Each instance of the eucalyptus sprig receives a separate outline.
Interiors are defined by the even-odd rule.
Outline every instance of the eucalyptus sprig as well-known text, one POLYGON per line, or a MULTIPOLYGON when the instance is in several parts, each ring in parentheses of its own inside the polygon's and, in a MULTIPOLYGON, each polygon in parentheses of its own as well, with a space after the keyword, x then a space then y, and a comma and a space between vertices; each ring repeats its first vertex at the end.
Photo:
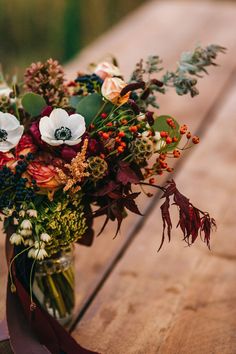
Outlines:
POLYGON ((156 97, 156 92, 165 94, 168 87, 174 87, 178 95, 184 95, 189 93, 193 97, 199 94, 197 87, 198 78, 202 78, 203 74, 207 74, 207 67, 212 66, 216 66, 215 59, 219 53, 225 53, 226 49, 221 46, 212 44, 204 48, 198 45, 193 51, 184 52, 181 56, 176 69, 173 71, 167 71, 159 81, 152 75, 158 73, 163 70, 161 65, 162 61, 159 56, 155 55, 153 56, 149 56, 145 63, 142 59, 137 63, 134 71, 131 76, 131 82, 139 82, 144 81, 146 85, 145 91, 148 95, 140 94, 137 100, 139 105, 145 110, 149 106, 159 108, 156 97))

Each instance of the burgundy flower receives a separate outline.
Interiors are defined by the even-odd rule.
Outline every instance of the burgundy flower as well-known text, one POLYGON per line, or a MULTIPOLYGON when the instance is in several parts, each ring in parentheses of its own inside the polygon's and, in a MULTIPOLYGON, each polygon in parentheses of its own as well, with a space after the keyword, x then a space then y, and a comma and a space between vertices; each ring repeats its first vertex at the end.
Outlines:
POLYGON ((63 145, 61 149, 60 154, 61 158, 68 162, 70 162, 77 154, 77 152, 72 147, 65 145, 63 145))
POLYGON ((40 115, 42 116, 40 117, 49 116, 50 116, 51 111, 52 113, 53 107, 51 106, 47 106, 45 107, 44 107, 40 115))
POLYGON ((39 121, 34 121, 30 127, 29 130, 30 133, 33 138, 33 139, 37 145, 43 148, 47 147, 47 145, 46 143, 42 141, 41 136, 39 129, 39 121))

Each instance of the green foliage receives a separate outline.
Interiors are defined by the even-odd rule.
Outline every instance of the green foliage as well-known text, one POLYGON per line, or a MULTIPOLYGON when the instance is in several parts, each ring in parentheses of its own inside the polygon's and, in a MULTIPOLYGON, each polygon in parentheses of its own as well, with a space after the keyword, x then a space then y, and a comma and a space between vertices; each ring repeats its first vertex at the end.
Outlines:
POLYGON ((159 81, 152 75, 158 73, 164 68, 160 67, 162 62, 159 56, 150 56, 146 61, 140 60, 136 65, 134 72, 132 73, 130 81, 135 82, 146 81, 146 90, 149 90, 149 94, 143 100, 141 95, 138 97, 140 98, 138 102, 144 111, 150 106, 157 108, 159 108, 156 97, 157 93, 165 94, 167 86, 174 87, 178 95, 184 95, 189 93, 193 97, 199 94, 197 87, 198 78, 202 77, 202 74, 207 73, 207 67, 217 65, 214 61, 219 53, 225 53, 225 48, 218 45, 210 45, 204 48, 200 46, 196 47, 194 51, 183 52, 177 67, 175 71, 167 71, 159 81))
POLYGON ((182 53, 177 69, 173 72, 168 72, 163 76, 162 80, 165 86, 170 86, 174 87, 178 95, 184 95, 189 93, 193 97, 199 94, 199 92, 196 86, 198 81, 197 82, 197 78, 201 78, 203 73, 207 73, 207 67, 217 65, 214 61, 219 53, 224 53, 226 49, 224 47, 217 45, 210 45, 204 48, 200 46, 196 47, 194 51, 190 52, 192 51, 182 53))
POLYGON ((105 107, 106 103, 102 98, 102 96, 96 93, 91 94, 85 97, 81 100, 79 102, 76 109, 76 112, 80 114, 84 117, 86 122, 86 126, 88 127, 95 118, 103 111, 103 107, 105 107))
POLYGON ((37 94, 30 92, 24 95, 22 99, 22 105, 26 112, 30 114, 33 117, 40 115, 41 111, 42 113, 43 108, 47 106, 46 102, 43 97, 37 94))
POLYGON ((86 223, 86 219, 84 215, 83 206, 81 196, 81 194, 77 194, 72 196, 68 196, 60 193, 59 195, 55 196, 54 200, 50 202, 46 199, 40 205, 38 208, 38 213, 37 224, 41 232, 43 231, 49 234, 53 239, 47 244, 45 248, 49 256, 63 248, 67 248, 71 243, 75 242, 84 235, 87 228, 86 223))
POLYGON ((155 130, 154 131, 162 132, 161 131, 169 132, 168 133, 171 138, 176 137, 178 138, 178 141, 167 145, 161 150, 164 152, 168 151, 172 151, 178 146, 180 139, 181 141, 181 135, 179 132, 179 125, 177 121, 172 117, 167 115, 163 115, 161 116, 157 116, 155 119, 154 125, 151 127, 155 130), (174 129, 168 125, 167 120, 167 119, 171 118, 174 122, 175 124, 175 128, 174 129))

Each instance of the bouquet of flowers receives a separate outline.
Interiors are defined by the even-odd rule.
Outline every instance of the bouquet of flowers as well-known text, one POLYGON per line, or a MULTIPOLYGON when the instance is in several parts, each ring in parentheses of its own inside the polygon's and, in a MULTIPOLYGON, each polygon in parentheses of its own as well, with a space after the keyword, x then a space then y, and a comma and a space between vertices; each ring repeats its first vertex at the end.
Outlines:
MULTIPOLYGON (((200 138, 191 135, 186 125, 182 125, 169 115, 158 115, 158 95, 165 94, 168 87, 173 87, 178 95, 189 94, 193 97, 198 94, 197 81, 210 65, 215 65, 214 60, 219 52, 224 52, 224 48, 217 45, 210 45, 205 48, 199 46, 192 52, 183 53, 175 71, 168 71, 162 76, 162 62, 158 56, 151 56, 145 61, 138 62, 129 80, 125 81, 116 61, 104 62, 90 66, 90 73, 79 72, 74 81, 66 82, 62 67, 54 60, 34 63, 26 69, 23 83, 13 82, 10 88, 1 74, 0 81, 0 211, 4 218, 4 228, 7 234, 7 243, 9 266, 10 297, 18 296, 26 312, 35 314, 41 324, 47 312, 64 324, 70 319, 74 303, 74 275, 72 267, 71 246, 76 243, 91 245, 94 237, 93 223, 94 217, 105 216, 100 235, 110 220, 117 222, 116 236, 128 211, 141 215, 136 200, 146 185, 162 189, 164 202, 161 207, 163 231, 160 249, 166 236, 170 239, 172 224, 169 210, 172 202, 179 208, 179 226, 182 231, 184 240, 189 246, 201 235, 204 242, 210 247, 210 234, 215 222, 209 214, 198 209, 178 190, 171 178, 164 186, 156 185, 156 179, 165 172, 170 173, 174 170, 169 164, 172 158, 178 158, 183 151, 198 143, 200 138)), ((52 318, 45 317, 57 330, 52 318)), ((46 345, 41 332, 41 340, 49 349, 51 344, 46 345)))

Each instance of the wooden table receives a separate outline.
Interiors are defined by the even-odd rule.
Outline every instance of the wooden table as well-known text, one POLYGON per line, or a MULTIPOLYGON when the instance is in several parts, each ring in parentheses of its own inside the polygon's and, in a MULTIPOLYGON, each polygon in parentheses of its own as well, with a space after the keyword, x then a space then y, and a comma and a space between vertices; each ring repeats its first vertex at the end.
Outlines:
MULTIPOLYGON (((174 230, 172 243, 164 245, 160 253, 156 252, 160 241, 162 225, 159 209, 159 194, 151 200, 144 197, 140 200, 141 208, 145 213, 144 218, 131 215, 125 222, 120 236, 113 240, 113 225, 109 226, 104 235, 97 238, 92 248, 77 248, 77 318, 72 327, 72 334, 83 346, 104 354, 178 354, 229 354, 236 353, 236 240, 235 233, 236 187, 236 102, 236 6, 229 3, 224 4, 212 2, 183 2, 153 1, 147 3, 82 52, 67 68, 68 76, 72 78, 77 70, 84 69, 89 62, 102 59, 106 53, 112 53, 118 58, 121 68, 125 75, 129 74, 137 60, 150 54, 159 54, 164 60, 165 67, 173 68, 181 51, 191 49, 199 42, 204 45, 211 43, 220 44, 228 48, 227 54, 219 57, 220 68, 210 69, 211 75, 200 82, 200 96, 193 99, 186 97, 178 97, 172 91, 165 97, 160 97, 161 114, 168 113, 185 123, 201 137, 201 143, 176 164, 175 180, 183 192, 198 206, 209 211, 217 219, 218 231, 213 236, 211 253, 200 240, 192 248, 184 247, 179 230, 174 230)), ((0 286, 0 311, 3 317, 4 309, 4 287, 0 286)), ((1 283, 6 279, 6 266, 1 264, 1 283)))

